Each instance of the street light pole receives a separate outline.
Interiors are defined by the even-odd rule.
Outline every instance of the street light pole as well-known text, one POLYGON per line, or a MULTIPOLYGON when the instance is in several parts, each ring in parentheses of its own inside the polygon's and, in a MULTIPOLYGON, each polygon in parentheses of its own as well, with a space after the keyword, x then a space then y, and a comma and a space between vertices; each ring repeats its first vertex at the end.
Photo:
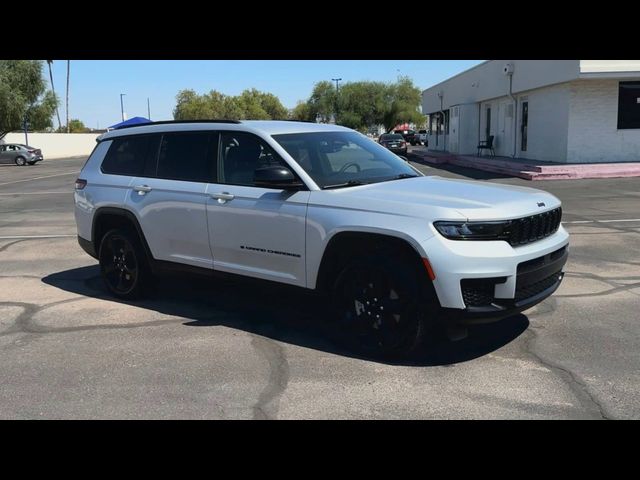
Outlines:
POLYGON ((147 100, 148 108, 148 118, 151 122, 150 107, 150 101, 148 96, 147 100))
POLYGON ((122 93, 120 94, 121 108, 121 113, 122 121, 124 121, 125 120, 124 115, 123 98, 126 94, 122 93))
POLYGON ((341 78, 331 78, 333 79, 331 80, 336 82, 336 95, 335 114, 335 118, 334 120, 337 125, 338 110, 338 106, 339 86, 339 82, 343 79, 341 78))

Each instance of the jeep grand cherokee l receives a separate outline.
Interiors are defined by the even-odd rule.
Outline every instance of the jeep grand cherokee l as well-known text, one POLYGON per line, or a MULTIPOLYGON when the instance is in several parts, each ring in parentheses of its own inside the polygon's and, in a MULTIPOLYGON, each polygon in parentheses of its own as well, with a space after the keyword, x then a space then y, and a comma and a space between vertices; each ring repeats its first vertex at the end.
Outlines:
POLYGON ((106 288, 115 296, 130 300, 142 295, 154 273, 178 268, 210 273, 225 272, 288 284, 329 294, 344 329, 365 348, 391 355, 414 350, 437 322, 497 319, 528 309, 553 293, 561 282, 568 253, 568 235, 561 223, 561 202, 549 193, 528 188, 426 176, 374 141, 350 129, 333 125, 279 121, 205 121, 197 122, 166 122, 115 130, 102 135, 77 180, 75 190, 75 215, 80 246, 99 261, 106 288))

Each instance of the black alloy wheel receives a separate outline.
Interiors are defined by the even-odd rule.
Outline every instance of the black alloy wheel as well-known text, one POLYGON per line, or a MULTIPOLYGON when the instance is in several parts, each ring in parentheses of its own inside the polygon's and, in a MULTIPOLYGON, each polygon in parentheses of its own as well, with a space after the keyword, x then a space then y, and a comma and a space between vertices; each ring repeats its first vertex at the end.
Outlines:
POLYGON ((99 258, 102 278, 108 290, 117 297, 125 299, 134 299, 139 297, 143 289, 147 275, 146 259, 136 235, 124 230, 115 229, 107 232, 100 243, 99 258))
POLYGON ((420 297, 420 280, 416 278, 416 269, 405 263, 399 263, 378 257, 377 260, 371 258, 354 261, 342 271, 336 284, 335 299, 339 319, 347 341, 354 347, 368 354, 374 354, 392 358, 406 356, 414 352, 423 342, 426 333, 434 322, 430 315, 430 308, 425 309, 425 302, 420 297))

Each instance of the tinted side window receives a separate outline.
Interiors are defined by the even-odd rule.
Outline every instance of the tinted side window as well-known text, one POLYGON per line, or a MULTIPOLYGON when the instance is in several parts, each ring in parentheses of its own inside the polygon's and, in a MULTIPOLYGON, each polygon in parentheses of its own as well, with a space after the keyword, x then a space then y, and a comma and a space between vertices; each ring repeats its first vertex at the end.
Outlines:
POLYGON ((173 133, 163 135, 158 158, 157 177, 161 178, 199 182, 215 182, 215 160, 217 152, 217 143, 218 135, 207 132, 186 132, 184 133, 173 133))
POLYGON ((268 166, 287 166, 285 162, 263 141, 256 136, 245 132, 237 132, 230 131, 222 133, 221 165, 218 171, 219 183, 237 185, 253 186, 255 169, 268 166))
POLYGON ((139 175, 143 172, 145 160, 149 143, 149 137, 145 136, 130 136, 132 137, 115 138, 102 164, 101 168, 104 173, 120 175, 139 175))

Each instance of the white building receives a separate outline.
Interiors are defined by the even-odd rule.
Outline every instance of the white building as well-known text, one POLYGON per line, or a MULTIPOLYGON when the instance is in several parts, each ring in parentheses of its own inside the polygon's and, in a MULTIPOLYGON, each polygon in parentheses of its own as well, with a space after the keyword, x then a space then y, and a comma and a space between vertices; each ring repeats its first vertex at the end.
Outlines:
POLYGON ((574 163, 640 161, 640 60, 491 60, 478 65, 422 92, 422 111, 430 116, 429 149, 459 154, 476 154, 477 144, 492 135, 496 155, 555 162, 574 163))

